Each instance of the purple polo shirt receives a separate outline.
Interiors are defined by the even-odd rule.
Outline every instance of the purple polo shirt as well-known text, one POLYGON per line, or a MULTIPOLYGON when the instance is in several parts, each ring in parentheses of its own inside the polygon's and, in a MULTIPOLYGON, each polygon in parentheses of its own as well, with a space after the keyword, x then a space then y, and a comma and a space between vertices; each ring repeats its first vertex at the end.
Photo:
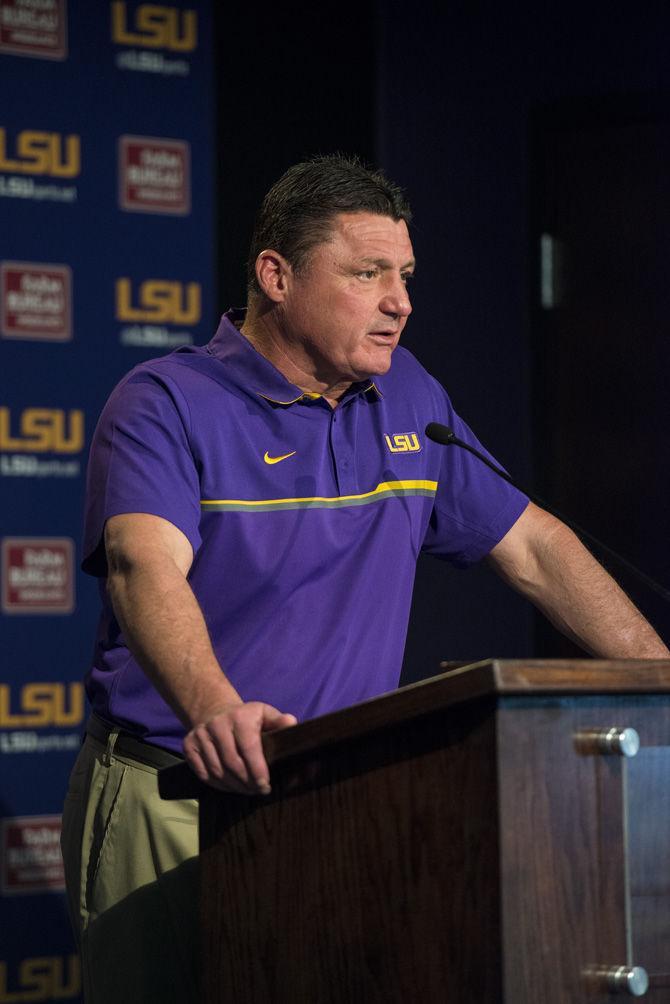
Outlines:
MULTIPOLYGON (((290 383, 238 332, 243 312, 226 313, 213 340, 205 347, 187 347, 134 368, 113 391, 95 431, 89 463, 83 570, 104 579, 106 566, 102 536, 106 519, 127 512, 151 513, 169 520, 188 537, 195 555, 188 579, 203 612, 220 665, 244 700, 263 700, 304 720, 393 690, 399 680, 417 556, 422 549, 463 567, 486 555, 521 515, 528 500, 465 451, 428 442, 423 431, 430 420, 448 424, 461 438, 481 448, 471 432, 456 415, 444 390, 403 347, 396 348, 388 374, 351 387, 334 411, 322 397, 305 394, 290 383)), ((94 711, 155 744, 180 752, 184 728, 130 655, 101 582, 103 609, 87 689, 94 711)))

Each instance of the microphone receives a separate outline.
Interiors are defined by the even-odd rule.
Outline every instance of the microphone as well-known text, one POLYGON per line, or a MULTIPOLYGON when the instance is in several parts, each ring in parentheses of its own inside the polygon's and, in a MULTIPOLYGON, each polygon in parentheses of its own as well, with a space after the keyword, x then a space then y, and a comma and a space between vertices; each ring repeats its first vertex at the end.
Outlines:
POLYGON ((461 439, 447 426, 432 421, 426 426, 425 434, 432 441, 445 446, 454 445, 464 449, 476 457, 497 475, 526 495, 533 502, 560 520, 580 537, 623 567, 632 575, 670 603, 670 590, 665 588, 635 566, 625 558, 561 513, 534 493, 529 491, 517 482, 505 471, 498 467, 479 451, 461 439))

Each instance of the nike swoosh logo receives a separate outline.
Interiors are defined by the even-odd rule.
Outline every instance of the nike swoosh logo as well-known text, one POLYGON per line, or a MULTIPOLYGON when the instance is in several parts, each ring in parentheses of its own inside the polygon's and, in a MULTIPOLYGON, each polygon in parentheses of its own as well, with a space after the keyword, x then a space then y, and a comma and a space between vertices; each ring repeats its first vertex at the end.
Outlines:
POLYGON ((266 451, 263 458, 266 464, 270 464, 270 465, 278 463, 296 454, 297 450, 287 454, 275 457, 270 457, 267 451, 266 451))

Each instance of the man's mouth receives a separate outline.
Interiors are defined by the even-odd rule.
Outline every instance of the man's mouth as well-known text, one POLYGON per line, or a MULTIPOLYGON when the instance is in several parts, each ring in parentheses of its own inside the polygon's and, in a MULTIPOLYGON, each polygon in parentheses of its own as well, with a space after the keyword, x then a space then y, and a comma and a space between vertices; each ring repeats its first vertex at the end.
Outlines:
POLYGON ((369 333, 369 337, 384 343, 388 343, 396 339, 398 335, 398 331, 385 331, 374 331, 369 333))

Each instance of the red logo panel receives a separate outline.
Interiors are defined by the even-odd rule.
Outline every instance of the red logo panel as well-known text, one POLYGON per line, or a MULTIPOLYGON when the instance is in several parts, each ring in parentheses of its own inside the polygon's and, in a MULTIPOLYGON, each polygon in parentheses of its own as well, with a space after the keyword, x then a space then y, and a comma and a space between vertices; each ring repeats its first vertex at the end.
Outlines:
POLYGON ((2 543, 2 611, 9 614, 18 613, 28 614, 57 613, 62 614, 71 613, 74 608, 74 542, 69 538, 5 538, 2 543))
POLYGON ((0 330, 3 337, 57 341, 66 341, 72 339, 71 308, 71 270, 67 265, 44 264, 5 261, 0 264, 0 330))
POLYGON ((190 143, 182 141, 148 137, 122 136, 119 140, 119 203, 122 209, 129 211, 178 215, 187 215, 190 211, 190 143))
POLYGON ((67 56, 67 23, 66 0, 42 0, 38 3, 27 3, 23 0, 0 0, 0 52, 9 52, 20 55, 33 56, 41 58, 62 59, 67 56))
POLYGON ((2 836, 0 845, 2 865, 2 891, 4 895, 34 893, 49 891, 63 891, 65 887, 64 870, 60 847, 61 817, 57 815, 6 818, 2 822, 2 836))

